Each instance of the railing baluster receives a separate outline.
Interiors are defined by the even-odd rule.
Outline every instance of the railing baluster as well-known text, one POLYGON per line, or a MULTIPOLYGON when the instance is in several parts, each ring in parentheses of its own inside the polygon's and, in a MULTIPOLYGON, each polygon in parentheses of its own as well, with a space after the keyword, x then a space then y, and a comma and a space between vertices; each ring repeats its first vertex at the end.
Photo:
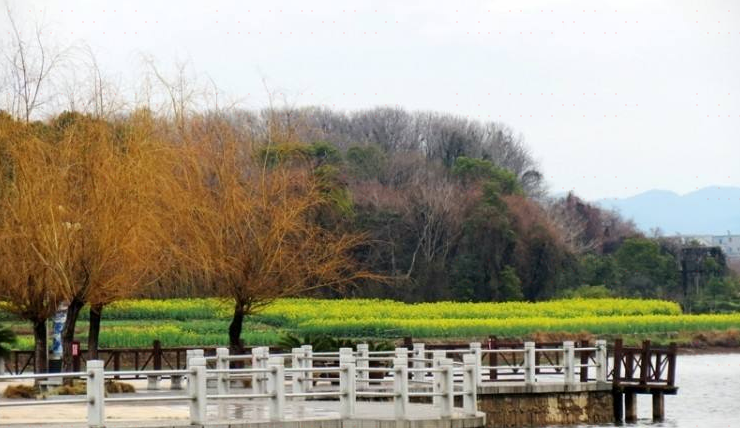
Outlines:
POLYGON ((269 371, 267 375, 268 392, 271 396, 269 400, 269 415, 271 421, 279 421, 284 418, 285 402, 285 387, 284 364, 283 358, 279 357, 270 357, 267 363, 267 367, 269 371))
POLYGON ((476 415, 477 411, 477 388, 479 380, 479 357, 474 354, 467 354, 463 356, 463 366, 464 370, 463 379, 463 388, 464 392, 463 401, 463 407, 466 414, 472 416, 476 415))
POLYGON ((88 426, 91 428, 105 427, 105 409, 104 398, 105 394, 104 385, 104 362, 101 360, 91 360, 87 362, 87 374, 86 393, 88 402, 87 405, 87 414, 88 426))
POLYGON ((443 418, 449 418, 452 416, 452 412, 454 400, 454 383, 453 360, 449 358, 442 358, 440 362, 440 369, 442 370, 441 377, 441 385, 440 392, 442 395, 440 398, 440 416, 443 418))
MULTIPOLYGON (((304 391, 304 387, 305 383, 304 379, 305 373, 304 371, 293 371, 292 374, 292 389, 293 393, 302 394, 304 391)), ((292 348, 291 353, 291 364, 292 368, 304 368, 303 356, 304 352, 302 348, 292 348)), ((305 399, 305 397, 296 397, 295 400, 299 400, 301 401, 305 399)))
POLYGON ((596 371, 596 382, 607 382, 607 345, 606 340, 596 340, 596 362, 597 366, 596 371))
MULTIPOLYGON (((359 369, 365 369, 369 368, 369 348, 368 344, 358 344, 357 346, 358 358, 356 362, 356 367, 359 369)), ((369 388, 369 373, 366 369, 358 371, 359 381, 357 384, 358 389, 364 390, 369 388)))
POLYGON ((524 342, 524 369, 525 385, 534 385, 535 381, 535 363, 536 359, 535 342, 524 342))
POLYGON ((303 345, 302 348, 304 351, 304 358, 303 360, 304 364, 304 368, 308 370, 304 372, 304 386, 303 388, 304 392, 310 392, 313 388, 313 373, 310 371, 313 367, 313 354, 312 345, 303 345))
MULTIPOLYGON (((564 356, 563 360, 564 366, 564 381, 566 385, 571 385, 575 384, 575 360, 574 341, 564 341, 563 344, 563 352, 564 356)), ((583 367, 580 368, 583 370, 583 367)))
POLYGON ((474 357, 473 361, 475 365, 475 371, 476 375, 475 379, 476 385, 482 381, 480 377, 480 368, 482 364, 482 346, 480 342, 473 342, 469 344, 470 351, 474 357))
MULTIPOLYGON (((217 393, 220 395, 225 395, 229 393, 230 389, 230 378, 228 373, 220 372, 222 370, 229 370, 229 364, 228 358, 229 354, 229 349, 224 347, 216 348, 216 369, 220 371, 217 375, 217 393)), ((218 411, 219 419, 225 419, 227 416, 226 406, 222 400, 219 400, 218 411)))
POLYGON ((340 355, 339 363, 341 371, 340 372, 339 386, 340 390, 340 416, 343 418, 349 418, 353 417, 355 413, 356 393, 357 389, 356 378, 356 361, 354 356, 350 355, 340 355))
POLYGON ((188 380, 188 392, 191 398, 190 407, 190 420, 192 425, 200 425, 206 423, 206 395, 207 391, 206 378, 206 360, 202 357, 193 357, 189 360, 190 372, 188 380))
MULTIPOLYGON (((446 358, 446 354, 444 350, 433 350, 433 357, 432 368, 436 370, 440 369, 442 364, 442 360, 446 358)), ((433 371, 433 393, 437 394, 442 391, 442 374, 437 371, 433 371)), ((435 394, 433 397, 433 404, 437 405, 441 405, 441 398, 435 394)))
MULTIPOLYGON (((426 367, 425 356, 425 345, 422 343, 413 343, 413 354, 414 360, 411 365, 414 369, 422 369, 426 367)), ((412 379, 416 382, 423 382, 426 374, 422 371, 415 371, 412 375, 412 379)))

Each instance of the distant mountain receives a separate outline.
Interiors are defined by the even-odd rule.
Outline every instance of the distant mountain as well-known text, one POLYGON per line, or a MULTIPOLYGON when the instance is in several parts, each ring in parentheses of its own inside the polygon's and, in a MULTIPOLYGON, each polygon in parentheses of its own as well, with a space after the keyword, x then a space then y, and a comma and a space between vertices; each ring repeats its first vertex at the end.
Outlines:
POLYGON ((673 235, 677 233, 686 235, 701 234, 709 234, 713 235, 726 234, 728 230, 735 234, 740 234, 740 187, 729 187, 711 186, 683 195, 679 195, 671 191, 657 190, 652 190, 627 198, 614 200, 604 199, 595 202, 602 207, 617 209, 623 217, 633 219, 640 229, 647 232, 652 228, 658 227, 667 235, 673 235))

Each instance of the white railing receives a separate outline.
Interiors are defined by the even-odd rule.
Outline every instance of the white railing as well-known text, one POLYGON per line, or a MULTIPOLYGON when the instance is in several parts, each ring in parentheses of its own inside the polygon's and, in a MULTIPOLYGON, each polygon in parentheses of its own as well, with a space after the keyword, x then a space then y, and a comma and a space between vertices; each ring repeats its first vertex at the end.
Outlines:
POLYGON ((359 347, 358 353, 346 347, 337 353, 313 353, 310 346, 303 346, 286 355, 271 356, 266 348, 255 348, 250 356, 229 355, 227 348, 219 348, 215 357, 202 357, 202 351, 196 350, 189 353, 186 370, 104 371, 102 360, 88 360, 86 372, 73 373, 35 374, 0 376, 0 380, 8 381, 57 378, 86 380, 86 398, 58 400, 11 400, 0 402, 0 407, 42 405, 87 404, 87 426, 102 428, 105 424, 105 404, 110 403, 155 402, 188 402, 190 423, 203 424, 207 419, 207 403, 217 404, 219 417, 225 416, 225 400, 261 400, 266 405, 271 422, 284 419, 286 400, 303 400, 310 397, 335 398, 339 400, 339 413, 342 418, 351 418, 355 415, 356 403, 363 398, 385 397, 392 400, 396 420, 403 420, 413 415, 408 403, 411 397, 436 397, 435 404, 443 418, 452 416, 454 396, 463 396, 462 414, 472 416, 477 414, 476 400, 475 367, 471 359, 462 369, 454 368, 451 359, 442 359, 438 367, 409 368, 407 354, 400 352, 382 355, 399 355, 390 359, 391 367, 370 367, 370 362, 388 363, 389 357, 372 357, 365 347, 359 347), (178 381, 184 377, 188 380, 186 393, 165 396, 137 395, 105 398, 105 379, 132 375, 147 376, 147 389, 158 388, 160 379, 167 376, 178 381), (410 372, 414 377, 418 373, 423 376, 430 375, 440 379, 431 392, 412 387, 409 380, 410 372), (232 391, 232 380, 251 379, 251 389, 232 391), (251 361, 251 368, 229 368, 230 361, 251 361), (453 378, 457 371, 466 378, 461 388, 456 388, 453 378), (208 382, 215 379, 215 393, 209 393, 208 382), (380 379, 371 379, 370 372, 378 372, 385 375, 380 379), (321 361, 326 366, 314 366, 313 361, 321 361), (215 362, 215 368, 207 368, 208 362, 215 362), (390 378, 390 388, 383 388, 390 378), (370 383, 376 383, 376 389, 370 388, 370 383), (290 367, 285 367, 286 360, 290 361, 290 367))
POLYGON ((355 415, 356 403, 367 398, 387 398, 392 400, 395 418, 402 421, 411 415, 409 400, 416 397, 429 398, 443 419, 453 414, 454 396, 463 396, 461 414, 476 415, 478 387, 488 384, 486 371, 496 370, 499 375, 512 374, 523 378, 516 381, 525 385, 559 382, 569 385, 576 384, 576 372, 595 367, 595 381, 606 382, 607 372, 606 341, 597 341, 595 347, 576 348, 573 342, 564 342, 561 348, 538 349, 533 342, 526 342, 521 349, 482 349, 481 343, 471 343, 469 348, 448 350, 426 350, 424 344, 414 344, 413 349, 397 348, 392 351, 369 351, 367 344, 359 344, 356 349, 342 348, 337 352, 314 352, 310 345, 292 349, 290 353, 271 355, 266 347, 255 348, 247 355, 230 355, 228 348, 218 348, 214 356, 205 357, 202 350, 189 350, 186 370, 105 371, 101 360, 88 360, 86 371, 77 373, 35 374, 0 376, 0 380, 47 379, 51 378, 86 379, 87 397, 78 399, 8 401, 0 402, 0 407, 58 404, 86 403, 89 427, 104 427, 106 403, 140 402, 149 401, 166 402, 173 401, 188 402, 191 424, 204 424, 207 403, 217 404, 219 418, 226 417, 226 400, 257 400, 267 406, 270 420, 276 421, 284 419, 286 402, 320 397, 338 399, 341 418, 351 418, 355 415), (188 381, 185 393, 163 396, 132 395, 116 397, 105 397, 105 379, 133 375, 148 377, 147 389, 159 389, 162 377, 170 377, 171 389, 182 389, 183 377, 188 381), (483 366, 484 355, 492 353, 512 356, 503 365, 483 366), (538 353, 558 355, 557 364, 536 364, 538 353), (587 353, 592 356, 588 364, 576 363, 576 353, 587 353), (251 386, 232 391, 232 382, 250 380, 251 386), (248 363, 248 368, 231 368, 234 362, 248 363), (216 384, 211 387, 211 394, 208 389, 209 381, 216 384))

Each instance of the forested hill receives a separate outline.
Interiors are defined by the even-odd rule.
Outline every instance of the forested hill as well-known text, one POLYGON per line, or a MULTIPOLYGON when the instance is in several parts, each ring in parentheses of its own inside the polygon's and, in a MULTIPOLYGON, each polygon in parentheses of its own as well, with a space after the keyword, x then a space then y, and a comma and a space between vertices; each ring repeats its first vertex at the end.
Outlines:
MULTIPOLYGON (((376 297, 410 301, 486 301, 539 300, 567 296, 616 296, 669 298, 683 302, 687 297, 679 273, 681 248, 671 241, 647 239, 634 225, 616 213, 588 203, 571 194, 556 199, 545 196, 543 178, 526 146, 510 129, 496 122, 481 122, 438 112, 409 112, 392 107, 345 113, 319 108, 248 111, 191 112, 186 115, 160 116, 142 107, 114 118, 102 119, 79 113, 63 113, 47 120, 27 123, 0 112, 0 153, 24 157, 23 145, 41 141, 46 150, 66 156, 88 156, 89 150, 114 150, 116 156, 129 156, 118 147, 160 145, 164 154, 191 150, 200 161, 183 158, 194 171, 208 171, 196 188, 184 189, 218 208, 206 207, 213 228, 192 225, 202 220, 190 208, 178 206, 192 228, 181 231, 181 224, 165 222, 180 239, 165 245, 186 246, 187 251, 202 250, 186 241, 210 230, 236 236, 227 255, 209 249, 208 260, 194 266, 192 256, 154 280, 151 286, 128 292, 142 297, 187 297, 218 294, 219 282, 239 284, 248 299, 269 300, 277 296, 306 295, 376 297), (293 210, 292 202, 303 204, 320 195, 331 204, 321 204, 295 226, 296 236, 310 231, 311 240, 346 233, 357 238, 335 241, 338 259, 353 262, 330 267, 333 275, 351 275, 354 263, 370 274, 360 276, 353 287, 314 290, 310 277, 315 266, 312 262, 290 274, 304 275, 299 288, 275 288, 274 278, 253 263, 265 255, 249 234, 257 233, 248 222, 256 222, 270 240, 272 225, 269 218, 284 222, 280 209, 293 210), (218 204, 230 203, 229 182, 247 199, 226 211, 218 204), (225 269, 212 267, 234 262, 233 278, 221 278, 225 269), (239 214, 254 216, 253 201, 262 212, 248 221, 239 214), (340 253, 358 238, 347 259, 340 253), (243 268, 258 272, 244 280, 243 268), (274 183, 257 179, 270 176, 274 183), (223 181, 226 173, 234 180, 223 181)), ((729 275, 723 256, 701 261, 711 268, 699 279, 700 293, 691 295, 696 308, 711 309, 738 296, 738 282, 729 275)), ((26 159, 9 160, 3 170, 8 190, 14 185, 13 165, 26 159)), ((185 187, 177 167, 173 175, 160 179, 185 187)), ((64 174, 65 169, 54 161, 50 166, 64 174)), ((299 248, 307 242, 296 240, 289 245, 299 248)), ((116 181, 110 181, 111 189, 120 190, 116 181)), ((310 251, 324 251, 319 243, 310 251)), ((69 204, 88 203, 74 198, 69 204)), ((94 173, 107 177, 104 169, 94 173)), ((9 192, 7 198, 23 196, 9 192)), ((221 239, 221 233, 206 238, 221 239)))

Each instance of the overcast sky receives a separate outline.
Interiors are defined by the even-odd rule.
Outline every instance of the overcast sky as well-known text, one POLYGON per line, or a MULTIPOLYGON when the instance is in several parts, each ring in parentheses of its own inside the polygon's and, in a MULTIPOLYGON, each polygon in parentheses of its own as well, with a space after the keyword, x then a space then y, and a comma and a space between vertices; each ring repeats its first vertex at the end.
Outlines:
POLYGON ((684 193, 709 185, 740 185, 740 1, 637 0, 603 1, 314 1, 77 1, 10 1, 21 17, 44 14, 55 37, 89 44, 97 52, 102 68, 126 81, 134 78, 141 53, 153 55, 160 64, 171 64, 177 59, 188 59, 200 74, 212 78, 221 88, 243 100, 246 107, 257 108, 266 105, 265 85, 284 94, 292 105, 322 104, 344 111, 387 104, 413 110, 435 110, 505 123, 521 134, 541 165, 553 192, 573 189, 585 198, 621 197, 656 188, 684 193))

